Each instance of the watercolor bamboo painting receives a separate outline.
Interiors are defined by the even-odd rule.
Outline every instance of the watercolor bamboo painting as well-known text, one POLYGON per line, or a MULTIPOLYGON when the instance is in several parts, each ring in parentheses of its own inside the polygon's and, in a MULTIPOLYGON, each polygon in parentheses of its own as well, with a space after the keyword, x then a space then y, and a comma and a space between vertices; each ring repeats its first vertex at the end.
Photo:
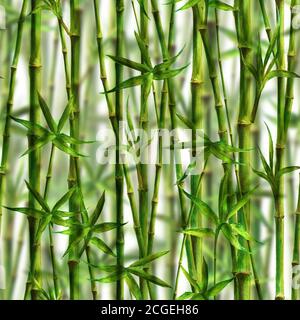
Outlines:
POLYGON ((184 300, 300 300, 300 189, 299 174, 300 72, 298 63, 300 19, 300 1, 296 0, 32 0, 2 0, 0 22, 0 127, 2 135, 0 181, 0 299, 51 300, 152 300, 161 299, 184 300))

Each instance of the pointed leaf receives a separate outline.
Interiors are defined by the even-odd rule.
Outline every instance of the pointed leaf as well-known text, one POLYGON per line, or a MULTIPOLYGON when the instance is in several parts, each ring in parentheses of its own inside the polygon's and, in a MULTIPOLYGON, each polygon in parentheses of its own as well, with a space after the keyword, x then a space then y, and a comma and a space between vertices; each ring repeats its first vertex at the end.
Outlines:
POLYGON ((233 278, 227 280, 225 280, 218 283, 211 288, 206 292, 206 295, 209 297, 214 297, 218 295, 228 284, 232 282, 233 278))
POLYGON ((226 218, 226 221, 230 219, 232 217, 242 208, 248 203, 250 199, 253 194, 257 189, 257 187, 254 188, 248 192, 241 198, 239 200, 231 209, 228 214, 226 218))
POLYGON ((199 291, 200 288, 195 279, 192 278, 192 277, 188 272, 182 265, 181 268, 181 269, 186 278, 191 286, 196 292, 199 291))
POLYGON ((55 122, 51 114, 50 110, 42 96, 38 93, 38 97, 40 106, 46 121, 49 128, 52 132, 56 132, 57 131, 57 127, 55 122))
POLYGON ((39 192, 38 192, 25 180, 26 185, 28 189, 33 196, 36 200, 46 212, 50 212, 50 209, 48 205, 39 192))
POLYGON ((91 229, 93 232, 100 233, 106 232, 117 228, 121 225, 117 223, 107 222, 108 223, 104 223, 98 224, 92 227, 92 229, 91 229))
POLYGON ((127 273, 125 279, 126 282, 130 291, 136 299, 137 300, 142 300, 142 297, 140 289, 136 281, 133 276, 129 273, 127 273))
POLYGON ((75 186, 70 189, 69 189, 67 193, 66 193, 57 201, 52 210, 54 212, 56 211, 64 205, 72 196, 73 195, 77 188, 76 186, 75 186))
POLYGON ((157 259, 169 253, 169 251, 162 251, 157 253, 149 255, 143 258, 136 261, 129 266, 130 267, 137 267, 144 266, 157 259))
POLYGON ((169 285, 164 281, 153 275, 148 273, 143 270, 136 268, 128 268, 127 270, 131 273, 148 281, 162 287, 166 287, 171 288, 171 286, 169 285))
POLYGON ((151 71, 151 70, 148 66, 131 60, 121 57, 119 57, 108 55, 113 61, 119 64, 126 66, 130 68, 141 72, 145 72, 146 73, 151 71))
POLYGON ((142 85, 145 80, 147 74, 144 74, 139 76, 133 77, 120 83, 119 85, 112 89, 106 92, 108 93, 115 92, 115 91, 124 89, 129 88, 136 86, 142 85))
POLYGON ((107 254, 115 257, 116 255, 108 246, 106 243, 99 238, 95 237, 92 237, 89 242, 95 245, 96 247, 102 251, 107 254))
POLYGON ((188 193, 184 190, 182 189, 185 195, 192 201, 194 205, 200 209, 200 213, 201 213, 206 216, 206 217, 212 221, 217 225, 218 223, 218 217, 215 213, 206 203, 192 195, 188 193))
POLYGON ((91 216, 90 221, 90 225, 93 226, 95 225, 99 218, 103 210, 103 209, 105 202, 105 192, 103 192, 102 196, 100 198, 94 211, 91 216))
POLYGON ((200 238, 209 237, 214 237, 214 231, 212 229, 206 228, 192 228, 190 229, 186 229, 182 232, 185 234, 193 236, 200 238))
POLYGON ((114 272, 109 275, 105 277, 96 279, 91 279, 94 281, 102 283, 112 283, 122 279, 126 276, 127 272, 126 270, 122 270, 121 272, 117 271, 118 272, 114 272))
POLYGON ((24 207, 12 207, 2 206, 8 210, 25 214, 25 215, 38 219, 42 217, 45 213, 46 212, 37 209, 24 207))

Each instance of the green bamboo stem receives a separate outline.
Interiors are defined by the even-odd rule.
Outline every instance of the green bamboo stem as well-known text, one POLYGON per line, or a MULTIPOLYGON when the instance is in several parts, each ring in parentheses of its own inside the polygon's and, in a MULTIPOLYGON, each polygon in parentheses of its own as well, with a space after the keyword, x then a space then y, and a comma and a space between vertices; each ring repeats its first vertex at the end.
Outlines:
MULTIPOLYGON (((163 147, 162 142, 163 144, 163 139, 162 134, 159 134, 158 143, 158 155, 156 165, 154 183, 154 188, 152 200, 150 219, 149 227, 148 232, 148 238, 147 255, 151 255, 153 251, 153 247, 155 232, 155 224, 157 212, 158 203, 159 199, 159 192, 160 182, 162 167, 163 147)), ((160 130, 165 128, 165 117, 166 109, 168 101, 168 96, 167 83, 168 82, 164 81, 163 90, 162 88, 161 97, 160 113, 159 120, 159 128, 160 130)))
MULTIPOLYGON (((252 104, 252 80, 250 72, 247 69, 241 58, 240 69, 240 104, 238 122, 238 126, 239 148, 247 150, 251 147, 251 130, 250 132, 251 122, 250 120, 252 104)), ((251 45, 252 23, 252 8, 251 1, 247 0, 239 3, 239 16, 237 25, 239 29, 239 43, 245 44, 240 50, 241 54, 248 63, 252 63, 252 58, 250 46, 251 45)), ((240 300, 247 300, 251 299, 251 273, 249 255, 250 254, 238 251, 237 271, 238 287, 240 300)), ((249 192, 250 188, 251 171, 250 160, 250 152, 241 152, 239 155, 239 162, 244 164, 239 167, 239 178, 242 196, 249 192)), ((243 214, 239 215, 238 222, 245 228, 250 225, 250 201, 243 207, 243 214)), ((246 245, 247 242, 240 237, 240 241, 246 245)))
MULTIPOLYGON (((300 184, 299 182, 299 186, 298 199, 297 208, 295 214, 294 235, 294 245, 293 249, 292 266, 292 270, 297 270, 299 268, 300 262, 300 184)), ((292 280, 292 300, 299 300, 300 298, 300 290, 295 287, 295 285, 292 280)), ((300 179, 300 174, 299 176, 299 181, 300 179)))
MULTIPOLYGON (((218 62, 220 73, 224 102, 227 123, 229 136, 229 139, 231 146, 234 146, 234 140, 232 128, 230 121, 227 93, 223 68, 222 58, 221 56, 220 39, 219 18, 217 9, 215 9, 215 21, 217 48, 218 62)), ((236 250, 231 244, 231 252, 233 264, 232 267, 232 271, 233 275, 236 275, 236 265, 237 259, 236 254, 236 250)), ((241 197, 241 193, 238 172, 238 167, 235 163, 234 167, 235 175, 237 182, 239 193, 241 197)), ((238 297, 238 282, 235 276, 234 283, 234 298, 237 299, 238 297)), ((232 156, 235 162, 237 157, 233 151, 232 156)), ((232 180, 231 182, 231 175, 228 179, 228 182, 231 186, 232 180)), ((232 196, 228 199, 230 203, 232 200, 232 196)), ((216 254, 217 248, 215 248, 215 258, 216 254)), ((235 221, 235 219, 233 218, 230 220, 235 221)), ((215 270, 216 268, 216 260, 215 262, 215 270)), ((216 277, 214 277, 214 281, 216 281, 216 277)))
POLYGON ((10 116, 13 108, 16 76, 22 41, 24 21, 28 5, 28 0, 24 0, 22 6, 18 22, 17 35, 14 53, 13 60, 11 65, 10 78, 9 90, 8 97, 6 105, 6 112, 5 119, 3 136, 2 145, 1 170, 0 171, 0 238, 1 236, 1 225, 3 208, 2 207, 3 203, 5 180, 8 171, 7 164, 9 151, 10 135, 11 121, 10 116))
POLYGON ((52 58, 50 70, 49 84, 48 89, 49 104, 50 108, 52 108, 54 99, 55 87, 55 80, 57 65, 57 53, 59 41, 57 35, 55 31, 55 33, 53 43, 52 58))
MULTIPOLYGON (((58 297, 60 292, 58 275, 57 268, 57 260, 56 262, 54 243, 52 234, 53 228, 52 224, 50 223, 48 227, 49 239, 49 249, 51 262, 52 270, 52 276, 54 288, 55 296, 58 297)), ((46 179, 46 181, 44 189, 44 194, 43 194, 45 201, 47 201, 49 190, 50 182, 52 178, 52 174, 53 162, 55 152, 55 148, 54 144, 52 144, 50 154, 47 172, 46 179)))
MULTIPOLYGON (((71 35, 71 90, 74 100, 74 111, 70 116, 70 135, 78 139, 79 137, 79 122, 80 100, 79 92, 80 66, 80 23, 81 17, 80 0, 71 0, 70 5, 71 35)), ((79 294, 80 290, 79 283, 79 255, 78 248, 75 248, 70 251, 68 263, 69 271, 70 297, 71 300, 75 300, 79 299, 79 294)), ((79 186, 80 176, 80 171, 78 162, 78 158, 70 157, 70 164, 68 181, 69 189, 75 186, 79 186)), ((69 207, 71 212, 80 212, 80 209, 77 196, 76 194, 70 198, 69 207)), ((79 216, 74 216, 74 222, 79 221, 79 216)), ((70 235, 70 242, 73 242, 73 235, 70 235)), ((75 146, 72 146, 75 150, 79 148, 75 146)))
MULTIPOLYGON (((296 58, 296 48, 295 37, 296 35, 295 30, 293 27, 293 22, 296 17, 296 10, 294 10, 294 6, 299 5, 299 0, 292 0, 290 7, 291 16, 290 23, 290 34, 288 56, 288 71, 294 71, 297 63, 296 58)), ((286 136, 288 136, 288 128, 290 120, 294 98, 294 79, 288 79, 286 87, 285 114, 285 124, 286 136)), ((295 214, 294 231, 294 245, 292 267, 298 266, 299 262, 299 237, 300 221, 298 212, 300 208, 300 201, 298 198, 298 202, 297 209, 295 214)), ((290 196, 289 207, 289 213, 292 212, 294 203, 294 178, 293 176, 289 178, 289 191, 290 196)), ((292 286, 292 300, 300 300, 300 292, 292 286)), ((293 147, 289 141, 288 146, 287 154, 288 158, 291 158, 292 154, 291 148, 293 147)))
MULTIPOLYGON (((147 252, 152 249, 152 244, 148 244, 149 237, 148 233, 153 231, 148 231, 149 209, 149 204, 148 167, 147 162, 148 156, 143 149, 142 151, 141 158, 143 163, 137 164, 138 183, 139 199, 139 219, 142 233, 144 237, 143 242, 147 252)), ((151 92, 148 92, 148 84, 142 84, 141 89, 140 112, 139 125, 139 129, 144 130, 144 132, 148 133, 149 120, 148 117, 148 94, 151 92)), ((148 49, 148 19, 145 14, 141 6, 140 11, 140 19, 139 36, 143 39, 148 49)), ((147 283, 144 279, 140 278, 140 285, 143 296, 145 299, 147 296, 147 283)), ((148 11, 148 0, 143 1, 144 10, 148 11)), ((143 56, 141 54, 141 64, 145 63, 143 56)), ((144 144, 148 142, 143 140, 145 139, 141 139, 141 143, 144 144)), ((149 230, 152 228, 149 226, 149 230)), ((155 93, 154 96, 155 99, 155 93)), ((153 224, 153 218, 152 221, 153 224)))
MULTIPOLYGON (((201 23, 199 30, 201 35, 207 62, 209 75, 213 93, 214 99, 215 109, 217 117, 218 123, 218 133, 220 140, 228 144, 228 131, 226 121, 226 110, 224 110, 224 106, 222 97, 221 90, 218 78, 216 64, 213 57, 209 43, 208 32, 207 17, 204 17, 204 19, 201 23)), ((227 185, 229 197, 228 198, 228 204, 231 208, 233 199, 232 194, 232 178, 231 167, 229 164, 223 163, 223 167, 224 173, 228 175, 228 185, 227 185)), ((236 271, 236 250, 231 246, 232 264, 232 268, 234 276, 236 271)), ((204 7, 204 2, 202 2, 202 6, 204 7)))
MULTIPOLYGON (((31 0, 32 11, 31 18, 31 53, 29 65, 30 89, 30 121, 33 123, 39 123, 39 105, 38 92, 40 92, 41 84, 41 12, 36 10, 39 1, 31 0)), ((34 300, 38 299, 39 288, 36 286, 41 284, 41 276, 40 272, 41 256, 40 240, 35 237, 38 225, 38 219, 29 216, 28 220, 29 224, 30 252, 30 273, 28 286, 31 294, 31 298, 34 300)), ((40 150, 35 150, 29 154, 29 182, 34 189, 38 191, 40 188, 40 150)), ((37 137, 35 131, 30 131, 28 134, 28 144, 31 148, 35 143, 37 137)), ((29 207, 34 208, 38 208, 38 204, 30 192, 29 194, 29 207)))
POLYGON ((7 296, 9 300, 13 299, 15 290, 16 288, 17 274, 20 263, 22 250, 24 246, 24 240, 26 233, 27 227, 27 223, 26 225, 25 220, 22 224, 17 237, 16 250, 13 259, 11 276, 10 283, 8 288, 8 292, 7 296))
POLYGON ((62 24, 60 20, 58 20, 59 33, 61 46, 62 53, 63 57, 64 65, 64 71, 65 75, 66 89, 68 99, 70 99, 71 95, 71 84, 69 67, 68 58, 68 51, 65 37, 64 30, 62 24))
MULTIPOLYGON (((162 54, 164 60, 168 60, 170 55, 169 48, 172 48, 172 38, 169 39, 169 45, 166 42, 162 25, 161 16, 157 2, 157 0, 151 0, 152 14, 154 19, 157 35, 158 33, 159 42, 162 54)), ((169 106, 169 109, 171 121, 171 129, 174 130, 177 126, 176 105, 176 101, 174 92, 172 84, 172 79, 168 79, 169 106)), ((183 182, 178 185, 178 191, 180 203, 182 226, 183 230, 187 227, 188 215, 186 201, 185 196, 182 190, 183 182)), ((192 248, 191 237, 188 236, 185 242, 188 260, 189 270, 193 277, 196 278, 196 267, 194 263, 193 252, 192 248)), ((174 152, 176 172, 177 181, 182 177, 183 173, 181 162, 179 158, 180 156, 177 150, 175 148, 174 152)), ((177 136, 173 136, 172 142, 176 141, 177 136)), ((173 4, 172 10, 175 10, 175 4, 173 4)))
MULTIPOLYGON (((176 274, 174 289, 173 296, 174 301, 177 297, 179 282, 179 280, 180 270, 183 264, 183 261, 184 249, 189 238, 187 234, 185 233, 184 233, 182 241, 181 246, 179 257, 176 274)), ((207 166, 208 160, 206 160, 204 164, 203 169, 199 177, 198 183, 197 186, 197 193, 200 191, 201 187, 202 180, 205 174, 205 171, 207 166)), ((190 223, 192 214, 195 205, 194 205, 193 203, 189 211, 188 217, 186 223, 187 227, 190 223)))
POLYGON ((262 14, 265 27, 265 30, 269 41, 271 40, 272 36, 272 32, 270 23, 269 19, 265 6, 265 1, 263 0, 259 0, 260 5, 262 14))
MULTIPOLYGON (((100 68, 100 75, 105 94, 106 102, 108 109, 110 121, 115 134, 117 134, 117 124, 115 114, 114 106, 110 97, 108 93, 108 82, 106 69, 104 57, 103 38, 101 28, 101 24, 99 12, 99 0, 94 0, 94 10, 96 25, 97 37, 98 53, 98 57, 100 68)), ((127 187, 127 192, 133 218, 135 232, 141 256, 146 254, 145 247, 143 241, 143 237, 139 220, 138 210, 134 195, 134 191, 132 181, 126 164, 123 164, 123 169, 126 183, 127 187)))
MULTIPOLYGON (((282 175, 277 184, 277 188, 278 192, 275 196, 275 220, 276 232, 275 230, 276 238, 276 299, 281 300, 285 299, 284 292, 284 179, 282 175)), ((285 132, 285 79, 281 77, 278 77, 278 87, 277 91, 278 95, 277 106, 277 132, 276 155, 276 159, 275 172, 278 172, 284 165, 285 132)), ((278 63, 279 69, 284 70, 285 68, 284 41, 284 1, 281 0, 276 1, 277 11, 277 20, 279 24, 279 35, 277 43, 278 63)))
MULTIPOLYGON (((202 120, 203 108, 201 96, 202 96, 203 78, 203 51, 200 33, 198 32, 201 19, 200 14, 204 15, 199 3, 192 8, 193 16, 193 59, 192 66, 191 89, 192 98, 191 109, 193 127, 192 134, 192 158, 196 160, 198 156, 196 145, 197 135, 196 131, 202 127, 202 120)), ((203 239, 192 237, 194 256, 197 273, 197 280, 201 285, 203 270, 202 272, 203 256, 203 239)), ((199 214, 199 209, 194 208, 193 217, 191 221, 191 226, 195 228, 201 228, 202 223, 201 214, 199 214)), ((197 188, 199 177, 199 175, 191 175, 191 194, 197 197, 201 197, 201 191, 197 194, 197 188)))
MULTIPOLYGON (((120 163, 120 139, 118 138, 116 142, 116 162, 115 175, 116 197, 116 220, 119 225, 117 229, 116 239, 117 259, 117 266, 119 270, 123 269, 124 265, 124 240, 123 225, 123 194, 124 190, 123 179, 124 181, 123 174, 122 166, 120 163)), ((116 34, 116 56, 121 57, 123 50, 124 28, 124 0, 115 0, 116 18, 116 23, 117 27, 116 34)), ((120 122, 123 118, 123 95, 122 90, 116 90, 115 101, 116 109, 117 128, 119 129, 120 122)), ((116 281, 116 297, 119 301, 124 299, 124 279, 120 279, 116 281)), ((123 76, 123 68, 124 67, 117 63, 115 64, 116 78, 116 87, 122 82, 123 76)))

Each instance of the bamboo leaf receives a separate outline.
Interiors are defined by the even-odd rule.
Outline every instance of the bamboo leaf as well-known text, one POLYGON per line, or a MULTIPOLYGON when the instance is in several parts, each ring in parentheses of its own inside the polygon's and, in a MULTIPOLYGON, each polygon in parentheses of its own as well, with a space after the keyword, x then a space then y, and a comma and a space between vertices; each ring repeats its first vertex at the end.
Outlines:
POLYGON ((143 258, 136 261, 129 266, 130 267, 137 267, 144 266, 157 259, 169 253, 169 251, 162 251, 157 253, 149 255, 143 258))
POLYGON ((127 270, 131 273, 148 281, 162 287, 166 287, 171 288, 171 286, 169 285, 164 281, 153 275, 148 273, 143 270, 136 268, 127 268, 127 270))
POLYGON ((203 257, 202 274, 202 280, 201 287, 201 291, 206 292, 208 285, 209 277, 208 266, 206 261, 204 257, 203 257))
POLYGON ((175 77, 179 74, 185 69, 189 66, 187 65, 185 66, 177 69, 167 70, 163 71, 154 73, 154 79, 157 80, 162 80, 169 79, 175 77))
POLYGON ((234 247, 238 250, 247 252, 248 251, 244 248, 243 248, 238 239, 234 234, 232 229, 229 224, 225 223, 224 223, 221 228, 222 231, 224 235, 233 247, 234 247))
POLYGON ((56 211, 64 205, 72 196, 76 190, 78 188, 75 186, 73 187, 72 188, 68 190, 68 192, 63 195, 55 204, 52 210, 54 212, 56 211))
POLYGON ((99 238, 95 237, 92 237, 89 242, 96 246, 99 249, 105 253, 112 256, 116 257, 116 254, 111 250, 107 244, 99 238))
POLYGON ((191 299, 192 300, 207 300, 205 296, 201 293, 194 293, 191 299))
POLYGON ((51 114, 50 110, 42 96, 38 93, 38 97, 40 106, 46 121, 48 126, 51 131, 55 133, 57 130, 57 126, 51 114))
POLYGON ((193 129, 194 127, 193 123, 187 118, 184 116, 178 113, 176 113, 176 115, 188 128, 193 129))
POLYGON ((99 269, 101 271, 107 272, 111 272, 112 273, 117 271, 118 269, 119 268, 115 265, 99 264, 97 264, 97 265, 85 262, 86 263, 90 266, 94 268, 99 269))
POLYGON ((195 5, 201 1, 199 0, 189 0, 189 1, 185 3, 182 7, 180 7, 177 11, 185 10, 190 8, 194 6, 195 5))
POLYGON ((144 15, 149 19, 150 19, 145 8, 144 1, 145 0, 137 0, 142 10, 144 15))
POLYGON ((253 194, 257 189, 258 188, 257 186, 248 192, 241 198, 239 200, 231 209, 228 214, 226 218, 226 222, 227 221, 232 217, 242 208, 248 203, 250 199, 253 194))
POLYGON ((243 225, 239 224, 231 223, 230 225, 233 230, 239 235, 243 237, 244 239, 249 240, 253 240, 253 238, 245 229, 243 225))
POLYGON ((62 141, 66 144, 76 144, 74 145, 81 144, 88 144, 95 143, 95 141, 85 141, 78 139, 75 138, 62 133, 61 133, 56 136, 56 137, 62 141))
POLYGON ((14 207, 2 206, 8 210, 21 213, 26 215, 37 219, 41 218, 45 213, 46 215, 45 211, 42 211, 34 208, 20 207, 14 207))
POLYGON ((43 215, 39 222, 38 228, 36 232, 35 239, 35 241, 37 241, 41 239, 42 234, 50 223, 52 219, 52 214, 47 213, 46 215, 43 215))
POLYGON ((264 173, 260 171, 256 170, 252 168, 253 172, 263 179, 267 181, 271 187, 274 194, 276 194, 276 192, 277 188, 274 180, 273 177, 271 177, 264 173))
POLYGON ((109 55, 107 56, 113 60, 113 61, 117 63, 125 66, 138 71, 148 73, 146 72, 151 72, 151 68, 150 68, 146 65, 136 62, 133 61, 122 57, 118 57, 109 55))
POLYGON ((53 141, 53 144, 59 149, 65 153, 70 155, 76 158, 80 157, 84 157, 86 156, 79 153, 72 148, 67 145, 60 139, 56 137, 53 141))
POLYGON ((16 118, 12 116, 10 116, 11 119, 18 123, 22 125, 30 131, 35 132, 35 134, 40 135, 38 136, 42 136, 49 135, 50 133, 50 132, 41 126, 37 124, 35 124, 29 121, 21 119, 16 118))
POLYGON ((269 141, 269 165, 270 163, 271 172, 273 172, 274 156, 274 145, 271 133, 269 128, 267 124, 265 123, 266 126, 268 131, 269 141))
POLYGON ((212 7, 220 10, 229 11, 234 11, 235 9, 234 7, 225 3, 221 1, 214 0, 210 0, 208 5, 210 6, 208 7, 212 7))
POLYGON ((153 71, 154 75, 156 73, 161 73, 165 71, 170 68, 171 65, 175 63, 178 58, 182 53, 185 47, 183 47, 177 54, 172 57, 168 59, 162 63, 159 64, 154 67, 153 71))
POLYGON ((290 167, 286 167, 279 170, 276 175, 276 179, 278 179, 283 175, 293 172, 300 169, 300 167, 298 166, 288 166, 290 167))
POLYGON ((271 167, 270 167, 265 158, 262 152, 258 146, 258 149, 259 155, 263 165, 265 171, 268 176, 272 176, 273 174, 271 167))
POLYGON ((103 192, 101 197, 100 198, 94 211, 91 216, 90 221, 90 225, 93 226, 95 225, 99 218, 103 210, 105 202, 105 192, 103 192))
POLYGON ((294 72, 285 70, 273 70, 266 74, 265 79, 264 77, 264 82, 266 82, 274 78, 299 78, 300 76, 294 72))
POLYGON ((265 57, 264 62, 264 67, 265 69, 267 65, 271 55, 274 52, 277 41, 279 35, 280 25, 278 24, 275 29, 272 35, 272 37, 269 44, 265 57))
POLYGON ((186 292, 184 293, 175 299, 178 300, 187 300, 191 299, 194 295, 194 293, 192 292, 186 292))
POLYGON ((200 212, 217 225, 218 223, 218 217, 215 213, 206 203, 192 195, 188 193, 183 189, 182 189, 184 193, 194 204, 195 206, 199 208, 200 212))
POLYGON ((109 93, 115 92, 115 91, 124 89, 129 88, 136 86, 142 85, 146 78, 148 74, 149 73, 134 77, 133 77, 120 83, 119 85, 112 89, 106 92, 109 93))
POLYGON ((32 195, 40 205, 46 212, 50 212, 50 209, 48 205, 39 192, 38 192, 25 180, 26 185, 28 189, 32 195))
POLYGON ((139 48, 141 52, 141 54, 145 62, 149 68, 150 69, 152 70, 152 66, 148 51, 147 46, 143 39, 139 36, 139 34, 135 32, 135 37, 137 41, 139 48))
POLYGON ((91 228, 92 231, 97 233, 101 233, 105 232, 118 228, 120 225, 118 223, 106 222, 107 223, 103 223, 95 225, 91 228))
POLYGON ((181 269, 183 273, 188 281, 192 288, 197 292, 201 289, 200 288, 198 284, 195 279, 194 280, 191 276, 183 266, 181 266, 181 269))
POLYGON ((232 279, 225 280, 218 283, 211 288, 206 292, 206 295, 209 297, 214 297, 218 295, 227 285, 231 283, 234 278, 230 278, 232 279))
POLYGON ((137 300, 142 300, 142 295, 139 287, 135 279, 134 278, 131 274, 127 272, 125 279, 126 282, 130 291, 136 299, 137 300))
POLYGON ((55 139, 55 135, 46 133, 48 134, 43 136, 36 140, 36 141, 33 146, 32 146, 24 152, 21 156, 22 157, 31 153, 36 150, 40 149, 47 144, 55 139))
POLYGON ((212 229, 206 228, 194 228, 190 229, 186 229, 183 231, 181 231, 185 234, 193 236, 199 238, 210 237, 214 237, 214 231, 212 229))
POLYGON ((126 270, 122 270, 121 272, 117 271, 118 272, 114 272, 109 275, 105 277, 96 279, 91 279, 94 281, 102 283, 112 283, 122 279, 126 276, 127 272, 126 270))
POLYGON ((73 96, 71 96, 66 107, 65 108, 60 119, 58 123, 57 130, 58 133, 60 133, 63 128, 65 124, 68 120, 71 113, 73 112, 74 108, 74 100, 73 96))

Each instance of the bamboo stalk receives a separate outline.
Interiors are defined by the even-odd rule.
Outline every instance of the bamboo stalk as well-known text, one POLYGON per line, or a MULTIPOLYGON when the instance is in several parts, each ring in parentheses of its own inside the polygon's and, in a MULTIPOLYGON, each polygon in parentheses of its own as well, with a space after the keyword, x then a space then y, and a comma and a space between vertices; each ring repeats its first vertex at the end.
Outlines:
MULTIPOLYGON (((282 176, 278 179, 277 188, 278 192, 275 196, 275 206, 276 246, 276 299, 281 300, 285 299, 284 292, 284 247, 285 249, 284 240, 284 177, 282 176)), ((275 172, 278 172, 284 165, 285 132, 285 79, 281 77, 278 77, 277 88, 277 92, 278 96, 277 101, 277 132, 276 155, 276 159, 275 172)), ((284 0, 276 0, 277 12, 277 20, 279 24, 279 35, 277 43, 278 61, 278 69, 284 70, 285 66, 284 43, 284 0)))
MULTIPOLYGON (((199 3, 192 8, 193 16, 193 59, 191 83, 191 92, 192 96, 191 109, 193 127, 192 134, 192 159, 196 159, 193 161, 198 161, 197 158, 198 157, 196 145, 197 137, 196 131, 202 127, 202 120, 203 108, 201 96, 202 96, 203 78, 203 52, 201 36, 198 30, 201 22, 200 14, 204 15, 199 3)), ((201 285, 203 272, 202 268, 203 260, 203 239, 193 237, 193 246, 194 256, 197 273, 197 280, 201 285)), ((199 210, 195 208, 192 214, 191 225, 194 228, 201 228, 202 224, 202 218, 199 210)), ((199 180, 199 175, 192 174, 191 179, 191 194, 197 197, 201 197, 201 191, 197 194, 197 187, 199 180)))
POLYGON ((28 0, 24 0, 22 6, 18 22, 17 35, 15 47, 13 60, 11 65, 10 78, 9 90, 8 97, 6 105, 6 112, 4 128, 2 144, 1 170, 0 173, 0 237, 1 235, 1 225, 3 208, 2 207, 3 203, 5 180, 8 171, 7 165, 9 150, 11 121, 10 117, 13 107, 15 90, 15 86, 16 76, 17 70, 21 47, 23 35, 23 31, 24 21, 28 5, 28 0))
MULTIPOLYGON (((120 137, 118 137, 116 143, 116 162, 115 175, 116 197, 116 220, 119 225, 117 228, 116 240, 117 256, 117 266, 119 270, 122 270, 124 266, 124 247, 123 218, 123 194, 124 190, 123 179, 124 181, 122 166, 120 162, 120 145, 121 147, 120 137)), ((115 4, 116 14, 116 22, 117 26, 116 35, 116 56, 121 57, 123 50, 124 28, 124 0, 116 0, 115 4)), ((116 103, 116 114, 118 134, 119 135, 120 123, 123 119, 123 95, 122 90, 116 90, 116 96, 115 94, 116 103)), ((124 299, 124 280, 119 278, 116 282, 116 297, 119 301, 124 299)), ((120 64, 116 63, 115 65, 116 77, 116 87, 120 84, 123 78, 123 68, 120 64)))
MULTIPOLYGON (((299 259, 300 251, 300 183, 299 186, 298 199, 297 208, 295 214, 294 235, 294 244, 292 262, 292 274, 297 273, 293 271, 297 269, 300 264, 300 257, 299 259)), ((296 288, 295 283, 294 284, 292 279, 292 300, 299 300, 300 296, 300 290, 296 288)), ((299 177, 300 179, 300 174, 299 177)))
MULTIPOLYGON (((31 7, 32 11, 31 18, 31 53, 29 65, 30 89, 30 121, 35 124, 39 122, 39 105, 38 92, 40 92, 41 86, 41 12, 36 9, 38 5, 38 1, 34 0, 31 0, 31 7)), ((28 218, 29 226, 30 248, 30 267, 29 286, 31 294, 31 297, 34 301, 38 299, 39 288, 36 286, 41 284, 41 276, 40 272, 41 256, 40 240, 35 238, 38 225, 38 219, 31 217, 28 218)), ((41 168, 40 150, 35 150, 29 154, 29 183, 37 192, 40 188, 40 166, 41 168)), ((28 144, 31 148, 35 143, 37 139, 37 136, 34 130, 28 133, 28 144)), ((30 192, 29 195, 29 208, 38 208, 36 201, 30 192)))
MULTIPOLYGON (((172 38, 173 37, 169 38, 169 42, 167 45, 164 33, 161 18, 161 16, 157 2, 157 0, 151 0, 152 13, 154 20, 157 33, 162 54, 164 60, 168 60, 170 52, 169 53, 169 48, 172 48, 172 38)), ((176 101, 172 84, 172 79, 168 79, 169 106, 169 109, 171 121, 171 129, 174 130, 177 126, 176 105, 176 101)), ((181 217, 182 223, 182 228, 185 229, 188 224, 188 215, 186 203, 185 196, 182 189, 183 182, 178 184, 178 191, 180 202, 181 217)), ((189 270, 193 277, 196 278, 196 267, 194 263, 193 252, 192 248, 191 237, 188 236, 185 242, 188 260, 189 270)), ((178 180, 183 176, 183 172, 179 154, 178 150, 174 150, 174 154, 176 171, 176 176, 178 180)), ((174 136, 171 142, 175 142, 178 136, 174 136)), ((175 10, 175 4, 172 4, 173 7, 172 10, 175 10)))
MULTIPOLYGON (((80 101, 80 90, 79 86, 80 72, 80 25, 81 15, 80 0, 71 0, 70 4, 71 34, 71 90, 74 100, 74 111, 70 116, 70 135, 78 139, 79 137, 79 123, 80 101)), ((68 263, 69 271, 70 297, 71 300, 75 300, 79 299, 80 290, 79 283, 79 255, 78 248, 75 248, 70 251, 68 263)), ((79 188, 80 176, 78 158, 70 156, 70 162, 68 182, 69 188, 71 188, 77 185, 79 188)), ((69 204, 69 208, 71 212, 80 212, 80 208, 77 196, 75 193, 70 199, 69 204)), ((75 222, 79 220, 79 214, 73 218, 75 222)), ((73 240, 73 235, 70 235, 70 244, 73 240)), ((74 144, 72 147, 76 150, 78 147, 74 144)))
MULTIPOLYGON (((240 104, 238 122, 239 149, 249 150, 251 147, 251 134, 250 130, 251 124, 250 120, 252 104, 252 81, 250 72, 247 69, 241 58, 240 66, 240 104)), ((251 49, 252 19, 252 1, 241 1, 239 5, 238 31, 239 39, 239 43, 243 44, 240 50, 241 54, 247 63, 251 63, 252 61, 251 49)), ((251 273, 249 255, 250 254, 238 251, 237 274, 239 295, 239 299, 243 300, 247 300, 251 299, 251 273)), ((244 164, 239 166, 239 178, 242 196, 250 191, 251 172, 250 159, 250 152, 241 152, 239 155, 239 162, 244 164)), ((250 201, 243 207, 243 213, 239 217, 239 223, 245 228, 250 225, 250 201)), ((246 245, 246 241, 240 237, 240 241, 246 245)))
MULTIPOLYGON (((101 28, 100 18, 99 11, 99 0, 94 0, 94 10, 96 25, 97 37, 98 53, 98 57, 100 69, 100 75, 103 87, 107 105, 108 109, 110 122, 116 136, 117 133, 117 123, 116 119, 114 106, 110 97, 108 93, 108 82, 106 69, 104 57, 103 38, 101 28)), ((135 200, 132 180, 130 176, 129 170, 126 164, 123 164, 123 169, 126 183, 127 187, 127 192, 133 218, 135 232, 141 256, 145 255, 145 247, 143 243, 143 238, 141 230, 137 205, 135 200)))

